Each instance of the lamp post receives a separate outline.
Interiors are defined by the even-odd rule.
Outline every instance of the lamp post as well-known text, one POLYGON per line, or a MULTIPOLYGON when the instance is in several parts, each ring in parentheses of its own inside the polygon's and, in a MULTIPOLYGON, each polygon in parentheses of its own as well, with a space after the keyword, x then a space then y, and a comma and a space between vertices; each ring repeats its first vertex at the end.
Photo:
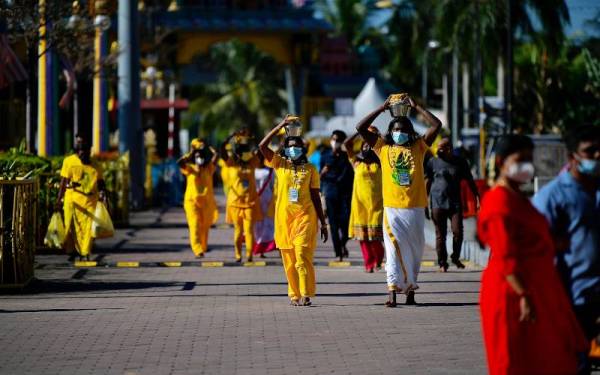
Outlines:
POLYGON ((436 40, 430 40, 427 44, 424 54, 422 69, 422 88, 421 92, 423 100, 423 104, 426 105, 427 103, 428 92, 427 88, 428 84, 428 59, 429 51, 440 47, 440 42, 436 40))
POLYGON ((106 9, 101 7, 96 8, 97 15, 94 18, 95 35, 94 44, 94 70, 95 72, 93 84, 93 110, 92 153, 97 154, 108 149, 107 96, 107 87, 102 67, 102 64, 107 54, 107 39, 106 32, 110 27, 111 22, 106 9))

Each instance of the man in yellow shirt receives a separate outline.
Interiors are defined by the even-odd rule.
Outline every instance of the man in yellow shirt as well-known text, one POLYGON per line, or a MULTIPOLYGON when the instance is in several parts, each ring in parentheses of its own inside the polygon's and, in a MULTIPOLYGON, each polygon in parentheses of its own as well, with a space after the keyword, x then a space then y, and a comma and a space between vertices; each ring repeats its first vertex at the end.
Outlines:
POLYGON ((211 225, 215 223, 218 219, 218 211, 214 195, 213 186, 213 175, 215 171, 218 155, 216 151, 205 144, 204 140, 194 139, 191 143, 191 152, 180 159, 178 161, 182 175, 186 176, 186 189, 184 199, 184 208, 189 227, 190 237, 190 244, 194 255, 198 258, 204 257, 208 243, 208 236, 211 225))
POLYGON ((234 239, 235 257, 237 262, 242 262, 242 245, 245 241, 247 261, 252 262, 252 251, 254 244, 254 223, 262 217, 258 196, 256 189, 255 170, 260 165, 260 161, 250 147, 248 135, 244 132, 235 132, 226 139, 221 148, 221 158, 225 161, 227 168, 227 179, 229 186, 227 197, 227 208, 226 219, 229 223, 234 225, 234 239), (235 137, 233 149, 233 156, 229 157, 225 146, 235 137))
POLYGON ((321 237, 326 243, 328 233, 320 198, 320 179, 319 174, 314 166, 307 161, 305 142, 299 137, 286 137, 280 154, 274 153, 269 147, 271 140, 288 122, 287 117, 274 128, 261 142, 259 146, 261 152, 265 158, 265 164, 275 170, 277 182, 276 191, 275 220, 275 238, 276 246, 280 249, 288 283, 288 294, 292 305, 301 305, 308 306, 312 304, 311 299, 316 294, 316 280, 313 262, 317 236, 317 216, 321 223, 321 237))
POLYGON ((389 124, 385 139, 367 130, 375 119, 390 106, 389 98, 383 105, 361 120, 357 126, 357 130, 363 138, 373 149, 379 157, 381 163, 384 216, 384 241, 386 253, 386 267, 388 288, 390 295, 385 306, 396 307, 396 292, 407 293, 406 304, 415 304, 414 292, 418 287, 417 280, 424 248, 424 229, 425 209, 427 205, 427 195, 424 176, 424 157, 428 149, 433 143, 441 128, 441 122, 428 111, 415 103, 411 98, 407 97, 411 107, 419 114, 430 127, 423 136, 416 133, 410 119, 404 116, 395 117, 389 124))
POLYGON ((82 258, 89 259, 93 243, 91 227, 98 200, 106 200, 106 193, 101 168, 93 164, 90 155, 90 146, 81 135, 76 135, 74 149, 75 153, 65 158, 60 173, 61 181, 55 211, 63 210, 65 229, 67 236, 64 246, 70 255, 69 260, 74 260, 77 253, 82 258))

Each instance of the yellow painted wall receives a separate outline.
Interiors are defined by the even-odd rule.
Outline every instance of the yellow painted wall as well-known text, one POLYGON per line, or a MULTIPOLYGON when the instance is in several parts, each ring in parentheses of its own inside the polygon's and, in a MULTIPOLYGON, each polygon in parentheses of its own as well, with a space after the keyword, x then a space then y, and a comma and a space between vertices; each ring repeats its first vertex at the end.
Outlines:
POLYGON ((179 43, 177 57, 177 64, 189 64, 194 56, 207 52, 210 47, 216 43, 236 38, 243 42, 253 43, 259 49, 273 56, 279 62, 285 64, 291 64, 293 59, 293 48, 291 44, 291 36, 288 34, 270 34, 248 33, 222 32, 208 33, 181 33, 179 36, 179 43))

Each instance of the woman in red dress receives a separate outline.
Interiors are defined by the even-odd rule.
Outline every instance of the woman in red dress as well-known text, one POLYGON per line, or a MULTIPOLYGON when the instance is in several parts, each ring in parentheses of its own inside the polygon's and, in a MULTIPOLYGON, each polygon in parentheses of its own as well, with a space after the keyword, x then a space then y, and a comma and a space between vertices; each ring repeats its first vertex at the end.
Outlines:
POLYGON ((480 300, 481 318, 490 374, 577 374, 577 353, 586 351, 587 344, 574 316, 567 296, 554 265, 555 246, 545 218, 539 214, 519 187, 533 178, 533 142, 526 136, 511 135, 502 138, 497 146, 496 163, 498 180, 496 186, 484 196, 478 221, 478 235, 481 242, 489 246, 491 250, 489 263, 482 277, 480 300))

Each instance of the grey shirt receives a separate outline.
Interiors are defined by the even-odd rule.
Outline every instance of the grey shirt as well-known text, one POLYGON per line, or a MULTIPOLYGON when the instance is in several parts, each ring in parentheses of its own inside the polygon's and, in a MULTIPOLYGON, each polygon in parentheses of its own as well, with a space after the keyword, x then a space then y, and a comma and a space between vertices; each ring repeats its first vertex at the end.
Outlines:
POLYGON ((436 208, 445 209, 462 209, 461 188, 461 182, 463 179, 469 181, 473 179, 470 169, 466 160, 458 156, 453 156, 450 160, 446 161, 438 157, 431 157, 426 163, 425 168, 426 178, 431 181, 430 200, 432 209, 436 208))

